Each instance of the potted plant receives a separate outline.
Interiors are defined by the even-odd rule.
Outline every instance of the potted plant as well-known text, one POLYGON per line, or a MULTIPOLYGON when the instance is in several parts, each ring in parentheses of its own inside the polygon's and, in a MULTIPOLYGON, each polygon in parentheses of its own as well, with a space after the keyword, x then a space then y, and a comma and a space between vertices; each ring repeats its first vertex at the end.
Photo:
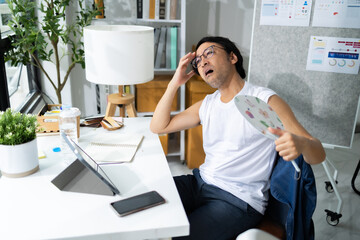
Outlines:
POLYGON ((78 63, 85 69, 83 45, 83 28, 91 23, 91 21, 96 15, 100 14, 100 10, 87 9, 84 4, 84 0, 44 0, 40 1, 20 0, 7 0, 11 15, 12 20, 9 21, 8 25, 14 33, 14 37, 10 37, 12 47, 9 51, 5 53, 5 61, 10 61, 11 65, 15 66, 20 63, 36 65, 50 82, 56 93, 58 100, 58 104, 62 103, 61 91, 62 91, 69 78, 70 73, 78 63), (43 61, 52 62, 55 66, 57 72, 53 77, 44 66, 43 61), (63 57, 68 57, 69 63, 65 70, 65 74, 61 75, 61 69, 65 68, 62 63, 63 57), (69 10, 77 7, 78 11, 73 15, 69 10), (66 18, 66 14, 70 15, 71 20, 66 18), (35 12, 39 10, 39 17, 35 12), (78 5, 74 7, 74 3, 78 5))
POLYGON ((35 172, 39 169, 38 153, 37 146, 36 133, 38 130, 38 123, 35 115, 25 114, 12 111, 9 107, 5 112, 0 112, 0 168, 2 175, 10 177, 21 177, 29 175, 35 172))

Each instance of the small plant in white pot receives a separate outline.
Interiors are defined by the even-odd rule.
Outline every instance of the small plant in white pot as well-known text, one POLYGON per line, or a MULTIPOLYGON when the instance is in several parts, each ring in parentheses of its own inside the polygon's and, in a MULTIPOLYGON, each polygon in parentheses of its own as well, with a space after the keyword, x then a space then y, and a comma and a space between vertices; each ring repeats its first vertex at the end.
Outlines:
POLYGON ((0 169, 3 176, 12 177, 21 177, 29 175, 37 171, 39 167, 36 132, 38 131, 38 123, 35 115, 25 114, 15 112, 8 108, 5 112, 0 112, 0 169))

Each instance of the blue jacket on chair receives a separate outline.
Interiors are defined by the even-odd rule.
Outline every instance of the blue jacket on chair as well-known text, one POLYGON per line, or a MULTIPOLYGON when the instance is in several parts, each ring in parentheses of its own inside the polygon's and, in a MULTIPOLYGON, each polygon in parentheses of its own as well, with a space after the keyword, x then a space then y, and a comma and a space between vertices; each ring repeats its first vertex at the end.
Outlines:
POLYGON ((301 155, 295 160, 301 170, 300 177, 296 172, 292 164, 279 156, 277 158, 277 162, 273 170, 271 178, 270 191, 273 198, 282 203, 283 207, 282 206, 283 217, 282 221, 285 227, 286 233, 286 239, 291 240, 310 239, 314 239, 314 226, 312 218, 316 205, 316 197, 317 195, 314 175, 311 166, 305 162, 302 155, 301 155))

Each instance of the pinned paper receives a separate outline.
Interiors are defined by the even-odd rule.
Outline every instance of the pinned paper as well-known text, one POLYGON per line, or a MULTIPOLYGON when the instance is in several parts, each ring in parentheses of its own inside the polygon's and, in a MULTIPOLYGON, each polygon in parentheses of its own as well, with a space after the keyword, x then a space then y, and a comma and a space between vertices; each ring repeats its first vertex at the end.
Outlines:
POLYGON ((350 74, 358 74, 359 70, 360 61, 359 57, 360 53, 360 38, 345 38, 327 37, 311 36, 310 40, 306 70, 320 71, 327 72, 345 73, 350 74))
POLYGON ((313 18, 312 23, 313 26, 324 27, 329 27, 352 28, 360 28, 360 0, 340 0, 336 1, 332 0, 317 0, 315 3, 313 18))

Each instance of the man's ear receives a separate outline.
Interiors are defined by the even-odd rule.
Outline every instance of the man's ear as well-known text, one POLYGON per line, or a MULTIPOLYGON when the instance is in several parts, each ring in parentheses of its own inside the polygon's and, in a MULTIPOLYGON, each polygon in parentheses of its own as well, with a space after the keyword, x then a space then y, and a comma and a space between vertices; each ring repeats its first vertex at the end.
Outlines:
POLYGON ((229 60, 230 60, 232 64, 235 64, 238 60, 237 56, 232 52, 231 52, 229 56, 229 60))

